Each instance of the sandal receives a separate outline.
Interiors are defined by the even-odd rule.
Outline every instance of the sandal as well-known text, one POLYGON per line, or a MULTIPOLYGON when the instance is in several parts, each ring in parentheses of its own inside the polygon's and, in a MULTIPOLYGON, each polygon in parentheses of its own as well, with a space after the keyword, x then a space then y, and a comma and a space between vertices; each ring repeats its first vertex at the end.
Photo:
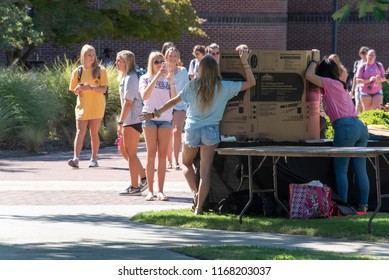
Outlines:
POLYGON ((181 170, 180 164, 176 163, 175 166, 175 170, 181 170))
POLYGON ((147 201, 154 201, 154 199, 155 201, 154 196, 152 192, 148 192, 148 193, 145 199, 147 201))
POLYGON ((171 162, 168 162, 167 169, 172 169, 173 167, 171 162))
POLYGON ((157 196, 158 200, 163 201, 168 201, 169 199, 164 193, 160 192, 157 194, 157 196))

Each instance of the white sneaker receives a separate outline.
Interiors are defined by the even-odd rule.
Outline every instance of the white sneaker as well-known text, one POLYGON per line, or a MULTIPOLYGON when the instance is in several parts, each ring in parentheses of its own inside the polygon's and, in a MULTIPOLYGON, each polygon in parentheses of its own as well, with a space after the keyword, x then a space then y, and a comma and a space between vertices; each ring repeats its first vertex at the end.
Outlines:
POLYGON ((157 196, 158 200, 163 201, 168 201, 169 199, 164 193, 160 192, 158 192, 157 196))
POLYGON ((148 192, 148 193, 145 199, 147 201, 154 201, 154 199, 155 201, 154 196, 152 192, 148 192))
POLYGON ((89 165, 89 167, 98 167, 99 166, 97 161, 98 160, 94 159, 95 160, 91 159, 89 165))

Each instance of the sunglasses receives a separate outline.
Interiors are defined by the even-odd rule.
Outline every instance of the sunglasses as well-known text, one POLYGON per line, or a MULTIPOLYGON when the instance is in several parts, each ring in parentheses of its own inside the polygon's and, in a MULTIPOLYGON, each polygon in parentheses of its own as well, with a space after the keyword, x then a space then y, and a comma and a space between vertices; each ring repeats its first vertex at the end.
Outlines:
POLYGON ((152 63, 155 65, 158 65, 163 63, 166 61, 162 60, 156 60, 152 63))
POLYGON ((219 52, 215 52, 213 53, 214 52, 211 53, 213 56, 218 55, 221 53, 219 52))

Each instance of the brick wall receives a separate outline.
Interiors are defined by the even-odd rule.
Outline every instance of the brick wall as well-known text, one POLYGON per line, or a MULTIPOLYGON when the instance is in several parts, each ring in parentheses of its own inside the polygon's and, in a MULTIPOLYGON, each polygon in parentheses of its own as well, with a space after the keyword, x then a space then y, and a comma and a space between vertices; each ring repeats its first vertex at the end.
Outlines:
MULTIPOLYGON (((331 17, 333 10, 333 0, 319 1, 288 0, 288 30, 287 49, 308 49, 315 48, 320 49, 322 55, 330 55, 333 51, 333 23, 331 17)), ((356 11, 354 11, 346 22, 338 23, 336 37, 336 52, 347 69, 351 71, 355 60, 359 58, 358 51, 361 46, 365 45, 375 49, 377 53, 377 60, 383 63, 386 69, 389 65, 389 50, 388 46, 389 42, 389 27, 386 21, 382 22, 378 22, 371 16, 369 16, 359 19, 356 11)), ((339 0, 338 8, 342 7, 346 1, 344 0, 339 0)))
MULTIPOLYGON (((333 8, 333 0, 314 1, 310 0, 216 0, 212 1, 200 0, 192 0, 192 5, 199 16, 207 19, 202 28, 209 35, 205 38, 193 38, 186 35, 180 40, 175 43, 180 51, 184 66, 188 67, 189 62, 192 58, 192 47, 197 44, 207 45, 214 42, 218 43, 222 49, 232 49, 243 42, 253 49, 281 49, 300 50, 316 48, 320 49, 323 55, 332 53, 333 40, 331 15, 333 8)), ((347 68, 351 70, 354 60, 358 59, 358 50, 363 44, 377 50, 377 60, 381 61, 385 67, 389 66, 389 50, 388 46, 389 26, 387 22, 378 23, 371 17, 360 19, 354 13, 348 21, 338 25, 336 51, 347 68)), ((111 48, 115 53, 123 49, 129 49, 135 53, 138 64, 144 67, 147 63, 148 54, 153 50, 160 50, 163 42, 154 41, 124 40, 110 40, 106 39, 86 42, 94 46, 100 56, 105 47, 111 48)), ((32 59, 38 55, 41 60, 52 63, 57 57, 61 59, 66 55, 69 59, 78 56, 82 45, 73 45, 68 48, 56 48, 47 44, 38 48, 32 59)), ((4 53, 0 53, 0 64, 5 62, 4 53)), ((347 0, 339 0, 339 9, 347 0)))

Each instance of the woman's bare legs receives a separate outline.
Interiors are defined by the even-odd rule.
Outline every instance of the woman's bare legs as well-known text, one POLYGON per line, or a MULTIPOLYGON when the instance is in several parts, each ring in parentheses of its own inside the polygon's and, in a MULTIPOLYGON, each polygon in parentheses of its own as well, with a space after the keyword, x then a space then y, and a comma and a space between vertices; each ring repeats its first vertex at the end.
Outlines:
POLYGON ((206 145, 200 146, 200 180, 199 184, 197 204, 196 209, 201 213, 205 199, 207 198, 210 189, 211 181, 211 176, 215 150, 218 145, 204 146, 206 145))
POLYGON ((179 160, 179 156, 181 148, 182 142, 182 132, 186 116, 186 112, 184 111, 176 110, 178 111, 174 111, 172 125, 173 123, 173 141, 172 148, 173 146, 174 163, 175 169, 180 169, 179 160))
MULTIPOLYGON (((145 127, 143 128, 145 139, 147 152, 146 171, 146 172, 148 187, 149 192, 153 193, 154 172, 155 168, 155 161, 157 150, 157 127, 145 127)), ((165 160, 166 161, 166 157, 165 160)))
POLYGON ((128 159, 128 165, 130 174, 131 184, 134 188, 138 188, 139 184, 138 177, 142 178, 146 177, 145 172, 141 163, 137 155, 139 140, 140 135, 138 131, 132 127, 128 126, 123 128, 122 146, 128 159))
POLYGON ((158 188, 159 192, 163 193, 164 184, 166 172, 166 160, 169 142, 170 141, 170 137, 172 133, 172 129, 170 128, 158 128, 157 135, 158 157, 158 168, 157 172, 158 178, 158 188))
POLYGON ((182 158, 183 156, 183 173, 186 180, 191 190, 194 194, 197 194, 198 190, 198 186, 197 186, 195 169, 194 168, 193 163, 199 149, 198 147, 189 147, 188 145, 184 144, 182 158))
POLYGON ((99 130, 102 119, 100 118, 101 119, 97 119, 89 120, 89 124, 91 143, 91 151, 92 149, 91 159, 96 160, 97 158, 98 153, 100 145, 100 140, 98 132, 99 130))
POLYGON ((74 157, 75 159, 80 157, 80 154, 82 149, 85 136, 88 124, 88 120, 76 120, 76 133, 74 141, 74 157))

